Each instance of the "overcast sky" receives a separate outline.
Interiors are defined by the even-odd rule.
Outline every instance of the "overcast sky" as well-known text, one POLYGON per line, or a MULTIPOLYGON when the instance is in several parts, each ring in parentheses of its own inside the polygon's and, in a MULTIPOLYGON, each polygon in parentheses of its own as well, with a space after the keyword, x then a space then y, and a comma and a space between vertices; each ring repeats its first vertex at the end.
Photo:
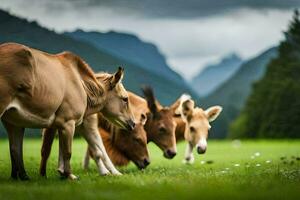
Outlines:
POLYGON ((143 40, 155 43, 166 57, 170 66, 188 79, 195 75, 208 63, 217 62, 220 58, 233 52, 239 54, 243 59, 247 59, 272 46, 276 45, 283 38, 282 33, 286 28, 294 8, 300 7, 300 0, 84 0, 7 0, 1 0, 0 7, 20 16, 37 21, 42 25, 58 32, 71 31, 79 28, 87 30, 96 30, 105 32, 111 30, 136 34, 143 40))

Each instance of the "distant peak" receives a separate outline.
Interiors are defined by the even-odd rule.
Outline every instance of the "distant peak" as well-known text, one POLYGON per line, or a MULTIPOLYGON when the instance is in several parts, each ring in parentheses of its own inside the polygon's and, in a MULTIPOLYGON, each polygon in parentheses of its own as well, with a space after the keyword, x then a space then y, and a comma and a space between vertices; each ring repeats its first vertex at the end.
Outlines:
POLYGON ((231 61, 235 61, 239 62, 243 60, 242 59, 237 53, 233 52, 228 54, 222 58, 221 62, 231 61))
POLYGON ((110 35, 122 37, 127 37, 132 38, 138 40, 140 40, 137 36, 131 33, 123 32, 119 32, 112 30, 109 31, 104 34, 110 35))
POLYGON ((106 32, 102 32, 94 30, 95 31, 86 31, 82 29, 79 28, 74 31, 72 32, 66 32, 68 35, 68 33, 71 34, 94 34, 104 36, 109 36, 121 38, 128 38, 133 39, 138 41, 142 41, 135 35, 130 33, 123 32, 119 32, 114 30, 110 30, 106 32))
POLYGON ((73 32, 76 33, 81 33, 86 32, 82 29, 77 29, 73 32))

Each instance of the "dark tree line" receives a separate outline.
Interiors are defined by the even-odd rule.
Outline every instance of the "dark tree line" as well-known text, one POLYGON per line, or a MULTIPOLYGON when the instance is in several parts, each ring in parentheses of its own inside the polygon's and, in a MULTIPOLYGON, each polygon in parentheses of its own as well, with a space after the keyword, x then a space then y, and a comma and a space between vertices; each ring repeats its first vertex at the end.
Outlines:
POLYGON ((300 138, 300 27, 299 12, 296 10, 292 19, 286 32, 284 32, 285 39, 280 43, 278 56, 269 63, 264 77, 259 81, 253 85, 252 93, 249 97, 245 106, 239 117, 231 124, 230 133, 230 137, 266 138, 300 138))

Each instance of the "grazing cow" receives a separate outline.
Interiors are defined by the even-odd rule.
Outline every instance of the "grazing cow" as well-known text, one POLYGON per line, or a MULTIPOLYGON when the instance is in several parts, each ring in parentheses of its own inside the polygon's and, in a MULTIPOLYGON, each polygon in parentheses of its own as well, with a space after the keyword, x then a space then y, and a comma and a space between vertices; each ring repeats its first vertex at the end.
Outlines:
MULTIPOLYGON (((138 113, 140 114, 135 114, 136 124, 135 128, 131 131, 126 131, 128 130, 118 128, 110 123, 102 117, 100 113, 98 116, 99 126, 99 131, 101 135, 105 148, 109 156, 113 163, 117 166, 123 166, 127 165, 130 161, 134 162, 139 169, 143 169, 147 167, 150 163, 149 155, 147 147, 147 138, 146 133, 144 129, 144 125, 147 119, 146 116, 146 112, 134 112, 134 107, 132 106, 134 113, 138 113)), ((90 157, 94 158, 93 151, 88 147, 84 160, 84 169, 88 168, 90 157)), ((98 168, 102 173, 105 172, 105 167, 101 162, 98 168)))
MULTIPOLYGON (((76 132, 81 133, 88 143, 89 147, 83 163, 84 168, 88 167, 90 156, 94 159, 99 171, 100 175, 106 175, 110 173, 116 175, 120 174, 113 164, 121 165, 125 165, 126 163, 121 163, 120 160, 127 160, 127 163, 131 160, 140 168, 145 168, 149 163, 146 134, 143 127, 146 120, 146 114, 148 109, 137 106, 133 106, 131 102, 131 98, 129 98, 129 104, 133 114, 137 122, 135 127, 130 131, 120 127, 117 123, 111 122, 102 111, 99 113, 90 116, 85 120, 81 126, 76 127, 76 132), (104 141, 104 146, 101 138, 102 137, 104 141), (106 150, 109 146, 108 153, 106 150), (137 151, 132 151, 133 148, 137 151), (110 159, 114 162, 112 164, 110 159), (113 135, 115 137, 109 137, 113 135), (101 137, 99 135, 100 132, 101 137)), ((46 167, 48 158, 50 154, 55 132, 44 130, 44 138, 42 149, 42 157, 40 167, 40 174, 45 177, 46 173, 46 167)), ((63 160, 60 152, 59 166, 58 170, 61 174, 63 171, 63 160)), ((100 82, 106 74, 100 73, 95 75, 100 82)))
POLYGON ((0 117, 8 133, 12 168, 11 177, 15 179, 27 180, 28 177, 24 167, 22 150, 24 131, 25 128, 42 128, 57 129, 59 133, 61 148, 64 163, 63 176, 72 179, 78 178, 71 173, 70 161, 72 152, 72 143, 75 127, 80 124, 90 115, 104 109, 110 117, 119 124, 130 129, 134 125, 133 121, 133 117, 127 101, 127 93, 119 83, 123 74, 123 70, 119 69, 117 73, 101 83, 96 78, 92 70, 80 57, 68 52, 53 55, 20 44, 12 43, 0 44, 0 117), (115 90, 114 94, 113 100, 107 100, 109 90, 115 90), (117 104, 117 109, 111 110, 117 104))
MULTIPOLYGON (((179 100, 177 101, 169 107, 164 107, 157 101, 151 88, 149 87, 144 87, 143 92, 145 96, 149 110, 147 121, 145 125, 145 129, 147 133, 147 138, 148 142, 152 141, 162 150, 165 158, 171 159, 175 156, 177 152, 176 143, 175 131, 176 127, 176 123, 173 117, 176 110, 180 104, 179 100)), ((129 98, 133 98, 132 94, 129 92, 129 98)), ((145 102, 139 102, 144 104, 145 107, 145 102)))
MULTIPOLYGON (((99 168, 100 174, 105 175, 111 173, 114 175, 122 175, 114 166, 106 152, 103 142, 99 134, 98 127, 98 122, 97 113, 92 115, 88 116, 84 119, 82 124, 75 129, 76 132, 81 133, 89 145, 90 150, 93 152, 93 157, 98 166, 101 166, 100 162, 106 167, 99 168)), ((124 106, 131 110, 131 107, 128 101, 128 95, 121 82, 123 76, 120 76, 119 82, 115 86, 110 88, 109 84, 106 86, 107 96, 103 103, 111 106, 104 106, 100 112, 112 123, 116 126, 128 130, 132 130, 136 127, 133 121, 128 122, 131 127, 130 128, 123 125, 122 120, 122 112, 120 109, 124 106), (119 119, 115 117, 116 112, 120 115, 119 119)), ((47 161, 49 157, 51 150, 52 145, 56 131, 55 129, 43 129, 43 143, 41 153, 40 176, 46 176, 46 171, 47 161)), ((113 75, 106 73, 99 73, 95 75, 98 81, 103 83, 109 83, 111 79, 118 74, 113 75)), ((60 148, 59 155, 59 159, 58 172, 63 175, 64 172, 64 160, 62 156, 61 147, 61 143, 59 143, 60 148)))
POLYGON ((195 107, 194 101, 187 95, 182 95, 181 99, 181 103, 175 113, 180 114, 180 117, 175 117, 177 123, 176 132, 176 137, 177 141, 183 140, 187 141, 187 145, 185 154, 185 158, 184 162, 190 164, 194 163, 193 148, 196 147, 198 154, 204 154, 207 148, 207 144, 208 132, 211 127, 209 123, 213 121, 218 117, 222 110, 222 107, 218 106, 213 106, 205 110, 201 109, 203 108, 195 107))

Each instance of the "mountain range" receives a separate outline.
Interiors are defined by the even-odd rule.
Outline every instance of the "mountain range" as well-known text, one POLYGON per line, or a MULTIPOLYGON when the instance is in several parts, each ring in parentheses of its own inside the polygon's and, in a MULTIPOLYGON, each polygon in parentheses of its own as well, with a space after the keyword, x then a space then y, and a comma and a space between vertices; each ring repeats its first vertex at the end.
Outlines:
POLYGON ((175 72, 167 65, 165 57, 155 45, 151 43, 143 41, 135 35, 130 34, 111 31, 104 33, 92 31, 93 32, 88 32, 81 30, 77 30, 73 32, 66 32, 65 35, 69 36, 77 40, 84 41, 92 45, 101 51, 105 51, 116 57, 131 63, 133 63, 142 68, 150 71, 154 73, 158 76, 160 76, 166 80, 176 83, 185 84, 184 87, 190 87, 182 78, 180 75, 175 72))
POLYGON ((241 65, 243 61, 242 60, 237 54, 233 53, 225 57, 219 62, 216 64, 211 64, 207 66, 197 75, 191 80, 191 84, 195 91, 201 96, 206 96, 210 94, 212 92, 219 86, 227 80, 238 70, 241 65))
POLYGON ((257 81, 264 75, 267 65, 272 59, 276 57, 277 53, 277 47, 273 47, 265 51, 253 58, 243 63, 236 73, 229 79, 209 95, 205 97, 200 99, 201 106, 206 107, 213 105, 220 105, 224 108, 221 114, 215 122, 213 122, 211 133, 212 132, 211 137, 220 138, 225 138, 228 133, 228 128, 231 122, 237 117, 245 103, 251 91, 253 84, 257 81))

